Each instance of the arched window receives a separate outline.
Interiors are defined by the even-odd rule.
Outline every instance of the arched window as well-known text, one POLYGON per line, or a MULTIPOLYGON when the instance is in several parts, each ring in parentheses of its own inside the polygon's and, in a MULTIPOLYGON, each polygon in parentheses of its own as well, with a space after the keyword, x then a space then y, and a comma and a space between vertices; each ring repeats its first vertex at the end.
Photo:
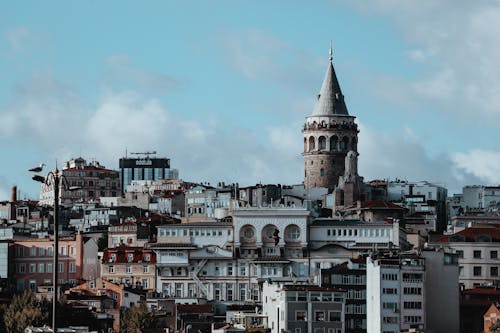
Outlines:
POLYGON ((312 135, 309 139, 309 151, 313 151, 315 148, 315 139, 312 135))
POLYGON ((320 176, 324 176, 325 173, 323 168, 321 169, 320 170, 320 176))
POLYGON ((324 136, 320 136, 319 139, 319 149, 322 150, 326 149, 326 138, 324 136))
POLYGON ((348 137, 346 136, 345 135, 340 143, 340 149, 343 150, 347 150, 348 145, 349 141, 348 137))
POLYGON ((307 140, 308 139, 304 138, 304 152, 307 152, 307 140))
POLYGON ((332 136, 330 139, 330 150, 336 150, 337 148, 338 141, 338 137, 336 136, 332 136))

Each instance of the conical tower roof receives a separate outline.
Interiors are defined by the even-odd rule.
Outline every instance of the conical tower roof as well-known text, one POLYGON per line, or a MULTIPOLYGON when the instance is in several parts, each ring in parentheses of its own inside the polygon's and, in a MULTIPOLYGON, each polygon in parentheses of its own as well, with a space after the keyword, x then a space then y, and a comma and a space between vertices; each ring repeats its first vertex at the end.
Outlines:
POLYGON ((345 104, 343 95, 338 81, 335 72, 332 61, 332 47, 330 46, 329 66, 324 80, 312 116, 349 115, 345 104))

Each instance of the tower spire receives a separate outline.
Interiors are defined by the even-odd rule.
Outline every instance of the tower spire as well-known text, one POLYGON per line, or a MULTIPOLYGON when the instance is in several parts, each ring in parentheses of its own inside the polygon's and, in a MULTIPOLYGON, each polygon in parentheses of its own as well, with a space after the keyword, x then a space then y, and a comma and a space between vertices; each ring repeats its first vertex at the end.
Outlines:
POLYGON ((343 95, 333 66, 333 56, 332 43, 330 40, 329 58, 329 62, 327 71, 313 112, 313 116, 318 116, 349 115, 345 104, 343 95))
POLYGON ((332 45, 332 41, 330 41, 329 57, 330 64, 331 63, 332 63, 333 58, 332 45))

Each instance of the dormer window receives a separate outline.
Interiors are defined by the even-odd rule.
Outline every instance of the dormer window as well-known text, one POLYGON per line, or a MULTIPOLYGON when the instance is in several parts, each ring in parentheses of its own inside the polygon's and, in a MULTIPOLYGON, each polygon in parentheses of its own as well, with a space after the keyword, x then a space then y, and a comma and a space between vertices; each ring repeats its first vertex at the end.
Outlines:
POLYGON ((133 254, 129 253, 131 254, 127 254, 127 260, 128 262, 132 262, 133 260, 133 254))
POLYGON ((150 254, 144 254, 144 261, 149 262, 150 260, 150 254))

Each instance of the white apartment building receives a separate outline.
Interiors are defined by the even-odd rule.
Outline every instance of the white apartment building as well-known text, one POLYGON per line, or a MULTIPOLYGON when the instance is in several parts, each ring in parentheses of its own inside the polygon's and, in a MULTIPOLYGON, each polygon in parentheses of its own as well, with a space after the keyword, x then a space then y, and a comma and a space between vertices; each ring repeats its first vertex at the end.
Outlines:
POLYGON ((493 207, 500 203, 500 186, 494 186, 474 185, 472 186, 467 186, 463 187, 463 203, 465 206, 466 210, 480 209, 484 209, 489 207, 493 207))
POLYGON ((233 215, 233 222, 197 222, 158 226, 157 243, 151 246, 157 254, 157 266, 158 270, 157 291, 171 297, 184 298, 202 297, 211 300, 239 303, 260 302, 259 282, 268 279, 291 282, 299 280, 306 281, 310 270, 306 267, 307 261, 303 256, 303 248, 307 246, 307 223, 309 211, 304 208, 284 207, 235 207, 233 215))
POLYGON ((412 329, 425 330, 426 326, 425 309, 425 259, 415 254, 405 254, 395 255, 390 254, 379 256, 367 257, 367 333, 397 333, 406 330, 412 329))
POLYGON ((274 282, 270 283, 266 281, 263 285, 262 298, 262 314, 268 318, 268 325, 271 333, 291 332, 296 333, 343 333, 345 330, 344 324, 345 308, 345 291, 339 289, 333 288, 322 287, 314 285, 287 284, 274 282))

